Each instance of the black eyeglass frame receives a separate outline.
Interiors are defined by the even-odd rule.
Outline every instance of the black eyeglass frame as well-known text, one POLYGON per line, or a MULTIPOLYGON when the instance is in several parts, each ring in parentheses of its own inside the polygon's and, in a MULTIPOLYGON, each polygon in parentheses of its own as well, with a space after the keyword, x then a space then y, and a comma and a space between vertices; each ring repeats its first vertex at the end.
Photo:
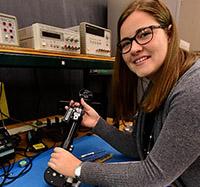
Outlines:
POLYGON ((136 32, 136 34, 132 37, 129 38, 129 37, 124 38, 120 41, 119 41, 117 45, 120 50, 121 55, 122 54, 125 54, 129 52, 130 52, 131 48, 132 48, 132 44, 133 40, 138 44, 141 45, 145 45, 150 42, 153 38, 153 34, 154 34, 153 30, 155 29, 164 28, 163 26, 159 25, 155 26, 157 25, 152 25, 150 26, 138 29, 136 32), (138 42, 137 37, 138 34, 142 31, 146 29, 147 29, 150 28, 152 32, 152 36, 151 36, 150 40, 146 41, 148 42, 142 43, 138 42), (126 40, 130 41, 130 47, 127 51, 123 53, 122 50, 123 52, 123 48, 121 47, 121 43, 124 41, 126 40))

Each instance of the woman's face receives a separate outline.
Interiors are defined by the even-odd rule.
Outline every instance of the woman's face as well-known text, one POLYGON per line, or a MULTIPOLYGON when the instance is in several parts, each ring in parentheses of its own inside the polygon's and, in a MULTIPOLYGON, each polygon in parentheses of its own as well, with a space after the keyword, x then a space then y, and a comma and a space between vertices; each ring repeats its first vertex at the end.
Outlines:
POLYGON ((162 65, 166 56, 167 52, 168 44, 168 36, 164 29, 151 27, 151 29, 140 29, 145 28, 151 26, 159 26, 159 23, 151 16, 147 13, 140 11, 134 11, 124 22, 121 27, 120 32, 120 41, 127 37, 130 38, 134 36, 138 33, 136 39, 140 42, 144 42, 150 40, 147 38, 152 36, 149 31, 150 30, 153 34, 153 38, 147 43, 142 45, 137 43, 134 39, 132 42, 132 45, 129 52, 125 54, 122 54, 122 56, 129 69, 140 77, 146 77, 151 79, 155 78, 156 74, 155 74, 159 69, 162 65))

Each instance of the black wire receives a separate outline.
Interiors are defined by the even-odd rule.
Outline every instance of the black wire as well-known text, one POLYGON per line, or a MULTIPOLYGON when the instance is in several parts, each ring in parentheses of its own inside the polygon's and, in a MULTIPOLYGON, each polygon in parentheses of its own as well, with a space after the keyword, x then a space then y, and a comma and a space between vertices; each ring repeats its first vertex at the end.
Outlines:
POLYGON ((5 184, 6 178, 6 174, 7 172, 3 164, 1 164, 1 166, 3 170, 4 173, 0 176, 4 179, 3 180, 0 184, 0 186, 3 186, 4 182, 5 184))
POLYGON ((28 161, 28 164, 21 170, 23 171, 21 171, 15 176, 10 176, 10 173, 9 173, 11 170, 5 172, 5 176, 4 180, 0 186, 6 185, 10 184, 20 177, 23 176, 31 170, 32 166, 32 160, 34 159, 32 159, 26 155, 28 157, 26 157, 28 161), (9 181, 5 181, 8 179, 10 179, 9 181))
POLYGON ((6 185, 10 184, 20 177, 23 176, 31 170, 32 166, 32 161, 30 161, 25 167, 18 175, 10 177, 9 175, 7 178, 8 179, 13 179, 9 181, 4 183, 4 185, 6 185))
POLYGON ((5 185, 5 183, 8 177, 10 171, 12 167, 11 166, 10 162, 6 160, 6 161, 4 162, 8 164, 7 169, 6 171, 6 168, 2 163, 1 166, 2 167, 4 172, 1 176, 3 177, 3 181, 0 183, 0 187, 1 186, 5 185))
POLYGON ((8 161, 7 160, 8 165, 7 168, 7 173, 9 173, 12 169, 14 165, 15 160, 12 164, 8 161))
POLYGON ((5 167, 5 166, 1 164, 4 172, 5 173, 0 176, 3 177, 3 181, 0 183, 0 187, 3 186, 10 184, 19 178, 23 176, 30 171, 33 165, 33 163, 32 163, 34 159, 38 157, 41 153, 44 153, 42 152, 41 152, 33 156, 28 156, 27 153, 28 146, 25 148, 17 148, 16 151, 24 151, 24 154, 19 153, 15 153, 21 155, 28 161, 28 162, 26 166, 24 166, 24 168, 16 175, 14 177, 12 173, 12 177, 10 171, 12 170, 14 165, 15 165, 15 162, 12 163, 14 164, 10 164, 10 162, 8 162, 8 164, 7 171, 5 167))

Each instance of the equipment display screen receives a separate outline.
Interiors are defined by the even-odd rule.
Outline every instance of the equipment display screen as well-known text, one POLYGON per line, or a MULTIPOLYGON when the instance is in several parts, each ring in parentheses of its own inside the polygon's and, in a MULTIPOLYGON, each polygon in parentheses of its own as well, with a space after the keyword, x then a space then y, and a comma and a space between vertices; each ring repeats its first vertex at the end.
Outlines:
POLYGON ((91 25, 88 25, 87 23, 86 28, 86 33, 87 33, 99 36, 104 37, 104 30, 100 28, 95 27, 91 25))
POLYGON ((42 36, 47 37, 58 39, 61 39, 61 35, 60 34, 52 33, 44 31, 42 31, 42 36))

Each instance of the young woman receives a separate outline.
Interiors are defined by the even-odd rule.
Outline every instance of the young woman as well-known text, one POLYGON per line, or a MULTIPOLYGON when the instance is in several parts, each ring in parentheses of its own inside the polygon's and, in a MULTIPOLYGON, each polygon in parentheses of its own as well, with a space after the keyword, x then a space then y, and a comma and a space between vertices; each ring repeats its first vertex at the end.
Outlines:
POLYGON ((141 160, 136 162, 132 161, 123 163, 101 163, 82 162, 70 153, 60 148, 56 148, 52 154, 49 163, 50 167, 66 176, 72 176, 79 175, 79 181, 99 186, 126 187, 164 187, 170 185, 178 186, 195 187, 200 186, 200 87, 200 61, 193 53, 187 52, 179 48, 179 40, 175 23, 166 5, 160 0, 134 0, 130 5, 123 13, 118 22, 118 44, 116 60, 114 67, 113 86, 113 97, 115 101, 115 111, 118 119, 124 119, 137 113, 137 122, 131 134, 119 131, 112 126, 107 125, 105 121, 98 115, 98 113, 81 99, 81 104, 84 108, 85 113, 82 121, 82 125, 93 128, 93 132, 97 134, 118 150, 128 156, 141 160), (138 98, 138 82, 144 78, 149 81, 142 98, 138 98))

